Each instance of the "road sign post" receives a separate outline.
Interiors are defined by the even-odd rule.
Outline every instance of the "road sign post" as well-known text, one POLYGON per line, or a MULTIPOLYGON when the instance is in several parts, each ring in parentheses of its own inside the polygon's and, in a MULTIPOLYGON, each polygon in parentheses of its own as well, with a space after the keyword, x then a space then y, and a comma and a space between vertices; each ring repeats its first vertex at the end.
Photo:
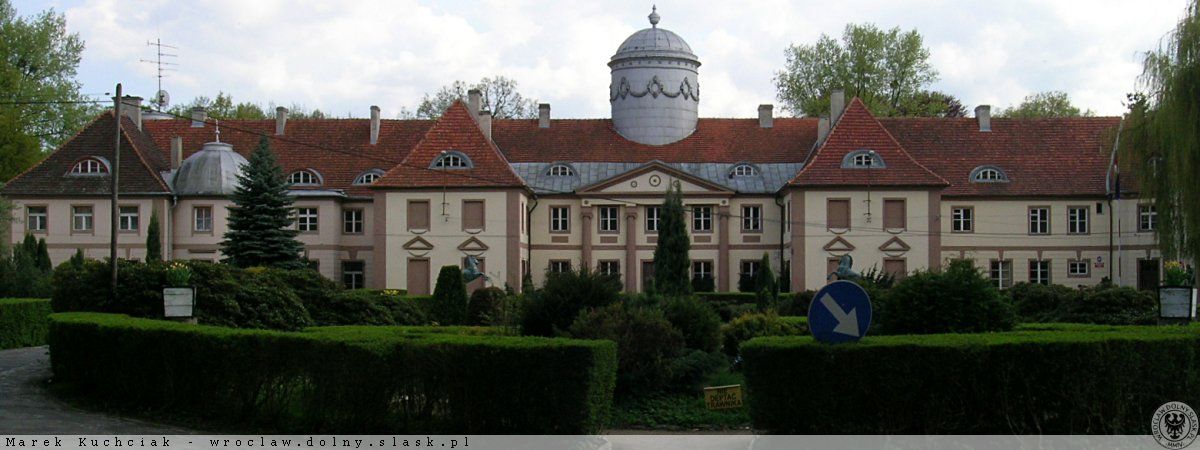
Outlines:
POLYGON ((868 294, 862 287, 851 281, 839 280, 825 286, 815 294, 808 311, 808 324, 813 336, 819 341, 833 344, 857 341, 865 336, 871 323, 873 312, 868 294))

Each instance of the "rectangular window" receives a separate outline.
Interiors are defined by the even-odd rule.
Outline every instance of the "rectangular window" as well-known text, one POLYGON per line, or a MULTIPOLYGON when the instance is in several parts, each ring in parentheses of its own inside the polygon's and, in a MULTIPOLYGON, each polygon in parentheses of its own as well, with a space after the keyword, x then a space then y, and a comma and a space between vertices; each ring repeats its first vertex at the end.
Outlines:
POLYGON ((570 207, 550 207, 550 232, 569 232, 569 221, 570 207))
POLYGON ((360 289, 365 287, 364 281, 365 265, 364 261, 342 261, 342 276, 344 285, 348 289, 360 289))
POLYGON ((1080 207, 1073 206, 1068 208, 1068 234, 1089 234, 1089 207, 1086 206, 1080 207))
POLYGON ((1146 204, 1138 205, 1138 214, 1139 218, 1138 223, 1138 231, 1155 231, 1157 218, 1156 209, 1155 205, 1146 204))
POLYGON ((598 272, 601 274, 611 276, 620 276, 620 264, 619 260, 601 260, 598 264, 598 272))
POLYGON ((834 229, 848 229, 850 226, 850 201, 847 199, 829 199, 827 202, 827 228, 834 229))
POLYGON ((1031 260, 1029 263, 1029 281, 1030 283, 1047 285, 1050 284, 1050 261, 1046 260, 1031 260))
POLYGON ((906 200, 902 199, 884 199, 883 217, 884 229, 906 229, 906 200))
POLYGON ((646 209, 646 231, 652 233, 656 233, 659 229, 660 217, 662 208, 658 206, 648 206, 646 209))
POLYGON ((711 279, 713 276, 713 261, 692 261, 692 279, 711 279))
POLYGON ((740 275, 743 277, 754 277, 759 270, 760 260, 745 260, 741 262, 741 270, 740 275))
POLYGON ((1048 207, 1032 207, 1028 209, 1029 225, 1029 234, 1050 234, 1050 228, 1049 217, 1050 211, 1048 207))
POLYGON ((712 232, 712 206, 695 206, 693 209, 693 232, 712 232))
POLYGON ((762 207, 758 205, 746 205, 742 207, 742 230, 747 231, 754 232, 762 230, 762 207))
POLYGON ((464 200, 462 203, 463 215, 462 224, 463 230, 482 230, 486 229, 485 208, 484 200, 464 200))
POLYGON ((1082 260, 1070 260, 1068 263, 1068 276, 1073 277, 1090 277, 1090 271, 1091 259, 1084 259, 1082 260))
POLYGON ((1012 286, 1012 260, 992 260, 990 263, 990 277, 993 281, 993 285, 999 289, 1007 288, 1012 286))
POLYGON ((137 232, 139 229, 139 206, 119 206, 119 231, 126 232, 137 232))
POLYGON ((198 206, 193 208, 193 231, 198 232, 213 232, 213 214, 212 207, 206 206, 198 206))
POLYGON ((952 226, 952 232, 967 233, 973 232, 973 207, 954 207, 952 210, 952 218, 951 222, 952 226))
POLYGON ((889 258, 883 260, 883 269, 885 273, 890 274, 894 277, 896 281, 903 280, 907 275, 906 259, 900 258, 889 258))
POLYGON ((318 208, 303 207, 301 208, 297 208, 297 229, 301 232, 318 232, 318 208))
POLYGON ((43 206, 29 206, 27 208, 26 227, 29 232, 44 232, 47 230, 48 216, 47 207, 43 206))
POLYGON ((430 202, 427 200, 410 200, 407 205, 407 220, 408 230, 413 231, 422 231, 429 230, 430 226, 430 202))
POLYGON ((619 232, 619 208, 615 206, 604 206, 599 208, 599 212, 598 216, 599 224, 598 228, 600 232, 614 233, 619 232))
POLYGON ((360 234, 364 232, 364 210, 355 208, 356 209, 347 209, 343 210, 343 233, 348 234, 360 234))
POLYGON ((569 260, 551 260, 549 263, 549 269, 550 273, 566 273, 571 271, 571 264, 569 260))
POLYGON ((92 206, 72 206, 72 231, 92 231, 94 227, 94 214, 92 206))

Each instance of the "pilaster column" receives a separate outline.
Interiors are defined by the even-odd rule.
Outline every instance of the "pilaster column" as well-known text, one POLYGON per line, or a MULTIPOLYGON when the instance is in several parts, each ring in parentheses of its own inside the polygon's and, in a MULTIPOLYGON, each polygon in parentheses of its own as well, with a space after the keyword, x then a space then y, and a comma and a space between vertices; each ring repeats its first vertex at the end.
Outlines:
POLYGON ((729 244, 730 236, 729 225, 730 209, 728 205, 723 205, 718 207, 718 246, 719 250, 717 264, 717 290, 723 292, 730 290, 729 274, 730 264, 730 259, 729 244))
POLYGON ((581 206, 581 227, 582 235, 581 240, 582 244, 581 249, 581 260, 582 268, 592 269, 592 232, 593 206, 581 206))
POLYGON ((793 190, 790 194, 791 201, 789 211, 790 230, 791 260, 790 267, 791 275, 791 286, 793 292, 800 292, 806 289, 806 276, 805 227, 804 221, 805 217, 805 192, 793 190))
POLYGON ((636 248, 637 240, 637 224, 638 212, 636 206, 623 206, 625 217, 625 228, 627 231, 625 238, 625 267, 623 271, 624 277, 625 291, 630 293, 637 292, 637 276, 639 268, 637 262, 637 252, 636 248))

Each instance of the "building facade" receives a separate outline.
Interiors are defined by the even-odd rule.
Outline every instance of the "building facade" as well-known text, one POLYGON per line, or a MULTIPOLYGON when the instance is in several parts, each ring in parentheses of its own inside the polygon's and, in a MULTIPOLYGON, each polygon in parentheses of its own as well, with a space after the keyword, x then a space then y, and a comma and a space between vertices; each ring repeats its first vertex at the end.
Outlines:
POLYGON ((842 255, 852 255, 855 269, 870 267, 903 276, 916 270, 936 269, 951 259, 973 259, 1001 288, 1022 281, 1092 286, 1107 277, 1122 285, 1149 287, 1159 283, 1161 262, 1155 244, 1155 211, 1130 190, 1115 191, 1112 150, 1121 118, 993 119, 987 106, 977 107, 974 118, 876 118, 858 101, 833 90, 830 113, 820 118, 774 118, 772 105, 758 105, 757 117, 746 119, 698 118, 700 60, 681 37, 657 27, 660 17, 653 12, 650 27, 632 34, 611 58, 610 119, 553 119, 548 103, 540 105, 538 119, 496 119, 481 107, 477 92, 454 104, 438 120, 381 120, 376 106, 368 119, 289 120, 281 107, 275 120, 212 121, 199 109, 189 121, 141 109, 140 98, 125 97, 121 117, 105 112, 39 164, 6 184, 2 194, 16 202, 11 240, 18 243, 27 232, 46 239, 56 265, 81 248, 89 257, 107 257, 111 214, 109 197, 118 119, 121 124, 118 246, 121 257, 143 259, 150 214, 160 217, 166 259, 219 260, 230 194, 245 158, 265 136, 289 177, 305 257, 323 274, 353 287, 395 288, 428 294, 439 267, 477 258, 490 284, 520 289, 525 273, 540 284, 547 272, 585 267, 620 275, 627 292, 641 291, 652 276, 659 209, 668 185, 681 186, 689 227, 693 276, 711 279, 717 291, 736 290, 740 278, 756 272, 764 253, 794 291, 820 288, 842 255))

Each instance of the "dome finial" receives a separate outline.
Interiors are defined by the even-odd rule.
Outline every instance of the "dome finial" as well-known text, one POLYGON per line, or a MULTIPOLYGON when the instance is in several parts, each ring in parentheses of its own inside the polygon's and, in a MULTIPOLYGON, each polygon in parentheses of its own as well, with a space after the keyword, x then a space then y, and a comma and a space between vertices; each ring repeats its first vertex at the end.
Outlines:
POLYGON ((215 125, 215 142, 220 143, 220 134, 219 123, 219 119, 214 121, 215 125))
POLYGON ((653 29, 654 27, 655 29, 660 20, 660 15, 656 11, 656 5, 652 5, 652 13, 648 17, 653 29))

